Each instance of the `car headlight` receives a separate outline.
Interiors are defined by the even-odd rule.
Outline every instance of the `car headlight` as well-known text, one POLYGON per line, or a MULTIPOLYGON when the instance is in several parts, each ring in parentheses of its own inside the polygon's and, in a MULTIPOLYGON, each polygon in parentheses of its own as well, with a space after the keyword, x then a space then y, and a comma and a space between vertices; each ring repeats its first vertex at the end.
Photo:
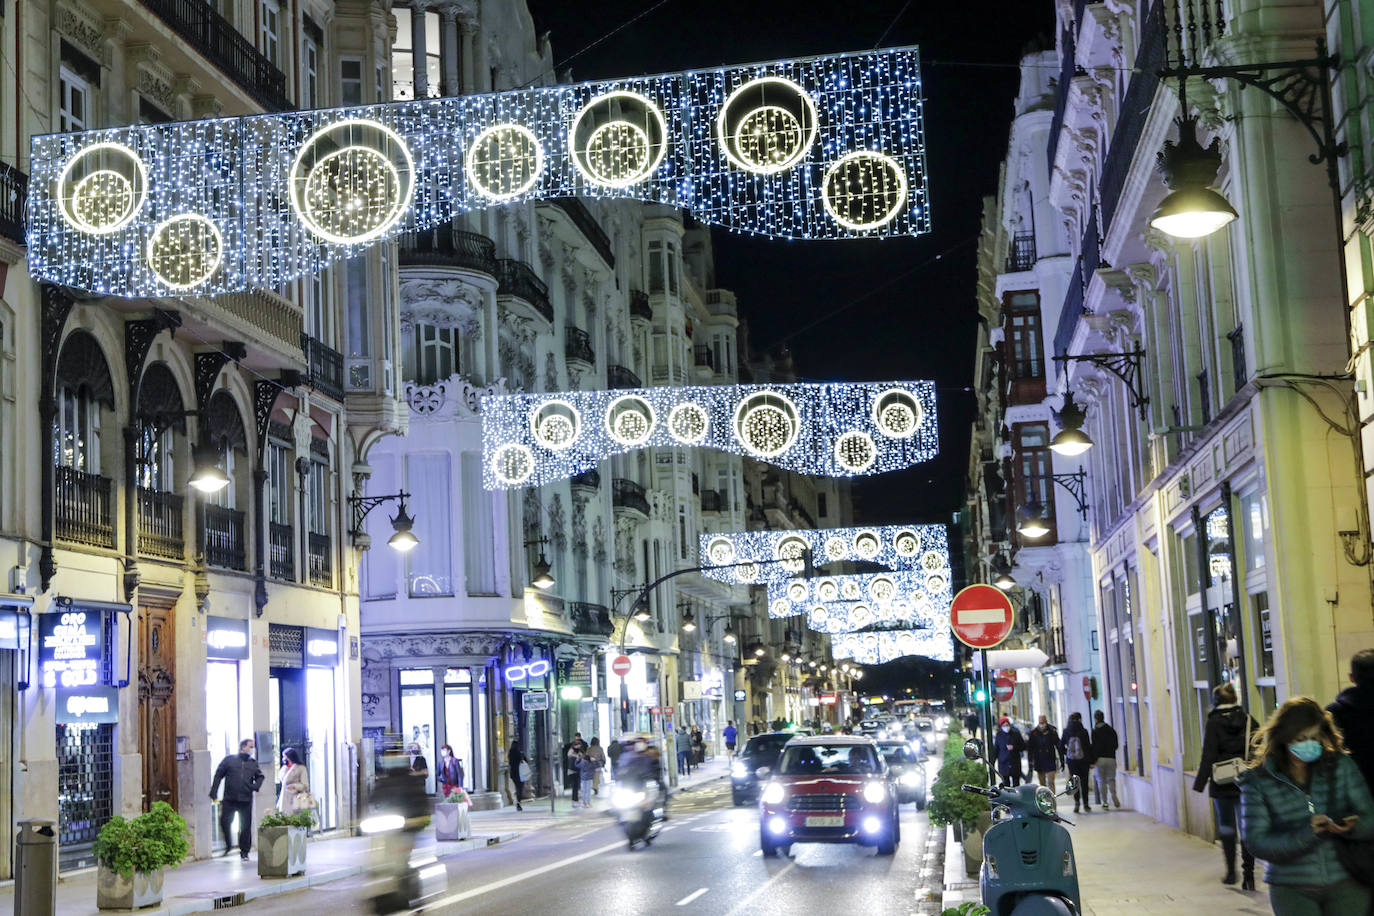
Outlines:
POLYGON ((731 775, 735 778, 746 778, 748 774, 748 767, 741 761, 737 760, 731 763, 731 775))
POLYGON ((776 805, 783 802, 786 794, 781 784, 774 782, 770 782, 764 789, 761 795, 761 800, 764 804, 771 805, 776 805))
POLYGON ((623 788, 618 788, 612 794, 611 800, 614 807, 622 809, 636 807, 644 802, 645 792, 623 788))
POLYGON ((909 770, 901 774, 900 781, 904 786, 913 787, 919 786, 922 780, 919 773, 913 770, 909 770))
POLYGON ((1037 806, 1041 813, 1050 816, 1054 816, 1057 810, 1057 801, 1054 792, 1047 787, 1043 786, 1036 789, 1035 798, 1037 806))
POLYGON ((861 793, 865 801, 876 804, 887 800, 887 791, 883 784, 876 782, 868 782, 861 793))
POLYGON ((389 832, 401 829, 405 826, 405 818, 399 814, 373 815, 363 819, 359 824, 359 831, 364 834, 373 834, 389 832))

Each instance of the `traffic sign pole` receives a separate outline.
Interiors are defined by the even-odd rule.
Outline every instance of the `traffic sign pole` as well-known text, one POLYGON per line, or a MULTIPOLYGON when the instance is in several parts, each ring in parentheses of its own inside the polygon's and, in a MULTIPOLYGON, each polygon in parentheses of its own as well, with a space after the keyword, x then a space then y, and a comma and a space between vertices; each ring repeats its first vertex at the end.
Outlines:
POLYGON ((987 660, 987 649, 980 649, 981 675, 986 700, 983 706, 982 714, 984 719, 985 749, 985 759, 988 771, 988 787, 995 786, 994 764, 992 703, 994 698, 991 678, 987 660))

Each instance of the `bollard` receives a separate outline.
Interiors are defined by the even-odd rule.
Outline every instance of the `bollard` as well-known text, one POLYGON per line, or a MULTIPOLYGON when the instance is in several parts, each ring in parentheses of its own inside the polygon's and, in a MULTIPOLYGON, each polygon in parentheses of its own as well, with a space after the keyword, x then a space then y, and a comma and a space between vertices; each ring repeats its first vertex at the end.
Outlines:
POLYGON ((19 833, 17 841, 17 862, 15 870, 16 878, 13 914, 19 916, 55 916, 55 906, 57 871, 57 852, 56 821, 49 819, 36 818, 19 821, 19 833))

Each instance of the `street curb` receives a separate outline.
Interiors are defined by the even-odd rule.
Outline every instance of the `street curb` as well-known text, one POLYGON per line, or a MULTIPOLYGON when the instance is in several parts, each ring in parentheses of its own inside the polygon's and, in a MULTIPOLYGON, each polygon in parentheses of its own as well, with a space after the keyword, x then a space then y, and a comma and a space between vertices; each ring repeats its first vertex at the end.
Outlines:
POLYGON ((681 793, 690 792, 714 782, 728 778, 728 774, 721 774, 721 775, 700 781, 689 786, 677 789, 676 793, 681 793))
POLYGON ((962 844, 954 838, 953 827, 946 827, 945 856, 941 908, 955 907, 967 901, 981 902, 981 892, 979 880, 967 878, 964 865, 964 855, 962 844))

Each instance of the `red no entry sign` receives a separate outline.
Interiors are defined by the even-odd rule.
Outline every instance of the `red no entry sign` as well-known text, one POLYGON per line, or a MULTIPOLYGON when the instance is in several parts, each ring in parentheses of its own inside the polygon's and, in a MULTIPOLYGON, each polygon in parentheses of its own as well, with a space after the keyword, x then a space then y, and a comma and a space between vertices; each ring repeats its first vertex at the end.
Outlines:
POLYGON ((613 674, 619 677, 624 677, 629 674, 631 667, 631 661, 629 657, 625 655, 618 655, 612 662, 611 669, 613 674))
POLYGON ((1003 703, 1011 701, 1015 685, 1013 681, 1004 677, 999 677, 995 680, 994 687, 994 695, 996 700, 1003 703))
POLYGON ((977 584, 966 587, 954 597, 951 607, 951 625, 955 636, 966 645, 978 649, 988 649, 999 645, 1010 633, 1015 618, 1010 600, 1003 591, 991 585, 977 584))
POLYGON ((1090 676, 1084 676, 1082 680, 1083 691, 1086 699, 1091 701, 1092 697, 1091 680, 1090 676))

